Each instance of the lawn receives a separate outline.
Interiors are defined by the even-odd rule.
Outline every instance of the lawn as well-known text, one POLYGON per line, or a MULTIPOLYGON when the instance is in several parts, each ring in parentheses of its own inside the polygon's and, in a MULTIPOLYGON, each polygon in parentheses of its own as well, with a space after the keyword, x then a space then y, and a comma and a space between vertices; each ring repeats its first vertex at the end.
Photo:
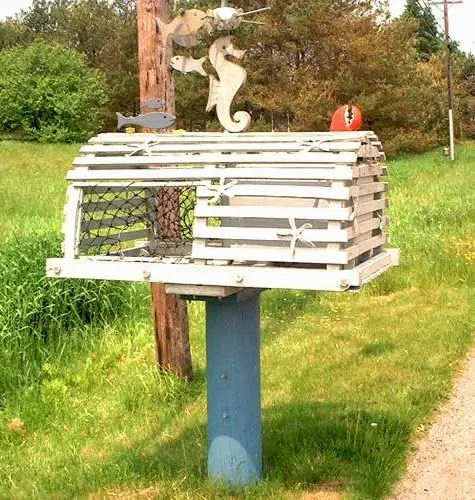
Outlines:
MULTIPOLYGON (((329 498, 380 499, 389 494, 403 471, 413 441, 425 432, 434 412, 447 397, 463 358, 473 342, 475 293, 475 143, 465 143, 459 150, 457 163, 451 164, 436 151, 422 155, 403 157, 390 161, 392 245, 402 250, 402 266, 388 272, 357 295, 278 291, 265 292, 262 302, 262 386, 264 438, 264 482, 233 496, 237 498, 310 498, 309 494, 325 491, 329 498)), ((206 480, 206 413, 203 305, 190 305, 191 331, 195 378, 190 384, 155 371, 154 342, 146 287, 136 285, 134 291, 140 298, 126 317, 63 332, 60 348, 50 349, 45 338, 39 373, 3 395, 0 411, 0 498, 74 497, 171 498, 224 498, 230 493, 206 480)), ((0 144, 0 246, 11 245, 19 236, 28 238, 59 231, 66 184, 63 177, 78 147, 74 146, 46 146, 7 142, 0 144)), ((3 339, 3 348, 8 350, 8 339, 3 339)))

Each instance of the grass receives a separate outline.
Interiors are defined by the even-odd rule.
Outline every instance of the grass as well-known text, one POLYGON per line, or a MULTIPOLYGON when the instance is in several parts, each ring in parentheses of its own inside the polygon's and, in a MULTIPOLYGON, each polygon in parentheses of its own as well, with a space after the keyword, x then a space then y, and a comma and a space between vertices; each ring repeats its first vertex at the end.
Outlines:
MULTIPOLYGON (((463 144, 456 164, 450 164, 436 152, 390 161, 392 244, 402 249, 402 266, 385 274, 359 294, 331 294, 279 291, 265 292, 262 309, 262 360, 265 479, 262 483, 237 494, 233 498, 306 498, 321 491, 322 498, 378 499, 388 494, 403 470, 413 439, 425 431, 434 411, 448 395, 460 363, 473 342, 475 258, 475 199, 474 184, 475 143, 463 144)), ((190 307, 195 380, 189 384, 155 371, 149 305, 142 299, 128 319, 112 320, 105 326, 84 325, 81 342, 68 343, 70 332, 65 332, 62 356, 52 355, 35 382, 9 393, 0 412, 0 498, 70 497, 91 498, 225 498, 231 493, 206 480, 206 419, 203 305, 194 303, 190 307)), ((77 148, 70 146, 36 146, 8 143, 0 146, 2 185, 0 201, 0 225, 4 242, 15 234, 59 227, 65 184, 62 176, 77 148)))
MULTIPOLYGON (((61 254, 61 236, 58 231, 62 212, 60 199, 64 198, 63 174, 53 174, 71 161, 53 153, 57 148, 51 146, 26 148, 14 143, 3 143, 5 160, 2 164, 2 179, 6 189, 0 200, 1 249, 0 256, 0 273, 2 285, 0 289, 0 401, 4 400, 7 393, 36 381, 42 376, 42 366, 52 359, 58 362, 65 362, 64 353, 69 351, 73 352, 85 344, 92 335, 90 329, 85 339, 83 328, 89 325, 102 325, 131 311, 142 294, 138 293, 139 287, 121 283, 80 280, 50 280, 45 277, 45 258, 61 254)), ((61 148, 68 152, 71 148, 61 148)))

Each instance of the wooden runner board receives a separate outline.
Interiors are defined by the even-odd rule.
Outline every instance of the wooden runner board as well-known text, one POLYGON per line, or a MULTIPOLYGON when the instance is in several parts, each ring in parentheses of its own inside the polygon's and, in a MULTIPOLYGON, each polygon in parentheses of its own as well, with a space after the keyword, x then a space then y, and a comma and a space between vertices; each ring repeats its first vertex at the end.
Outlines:
POLYGON ((47 259, 47 276, 57 278, 80 278, 177 284, 232 286, 247 288, 274 288, 331 291, 345 291, 352 287, 359 288, 373 276, 399 264, 399 256, 397 251, 384 251, 376 256, 350 270, 329 271, 325 269, 292 267, 229 265, 231 266, 213 266, 188 263, 167 263, 95 258, 65 259, 47 259))

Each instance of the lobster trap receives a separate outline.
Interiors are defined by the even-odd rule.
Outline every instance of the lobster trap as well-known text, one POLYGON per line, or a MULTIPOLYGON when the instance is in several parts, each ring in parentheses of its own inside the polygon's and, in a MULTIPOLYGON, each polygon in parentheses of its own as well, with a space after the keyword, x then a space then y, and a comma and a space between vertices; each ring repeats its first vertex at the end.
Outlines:
POLYGON ((339 132, 335 133, 256 133, 236 134, 206 133, 164 134, 101 134, 84 146, 67 176, 70 183, 65 213, 63 259, 48 259, 48 276, 160 282, 177 291, 200 287, 259 288, 281 288, 340 291, 357 289, 390 267, 398 264, 398 251, 382 248, 388 239, 385 229, 389 221, 385 215, 387 183, 381 179, 387 175, 381 143, 372 132, 339 132))

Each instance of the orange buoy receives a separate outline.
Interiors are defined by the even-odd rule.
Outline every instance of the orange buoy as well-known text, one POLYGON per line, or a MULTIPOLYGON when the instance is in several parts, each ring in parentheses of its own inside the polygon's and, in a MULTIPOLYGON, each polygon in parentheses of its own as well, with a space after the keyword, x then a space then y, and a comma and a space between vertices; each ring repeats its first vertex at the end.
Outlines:
POLYGON ((343 131, 355 131, 360 130, 363 123, 363 118, 362 113, 359 107, 355 105, 345 105, 340 107, 333 115, 330 128, 330 131, 334 132, 343 131))

